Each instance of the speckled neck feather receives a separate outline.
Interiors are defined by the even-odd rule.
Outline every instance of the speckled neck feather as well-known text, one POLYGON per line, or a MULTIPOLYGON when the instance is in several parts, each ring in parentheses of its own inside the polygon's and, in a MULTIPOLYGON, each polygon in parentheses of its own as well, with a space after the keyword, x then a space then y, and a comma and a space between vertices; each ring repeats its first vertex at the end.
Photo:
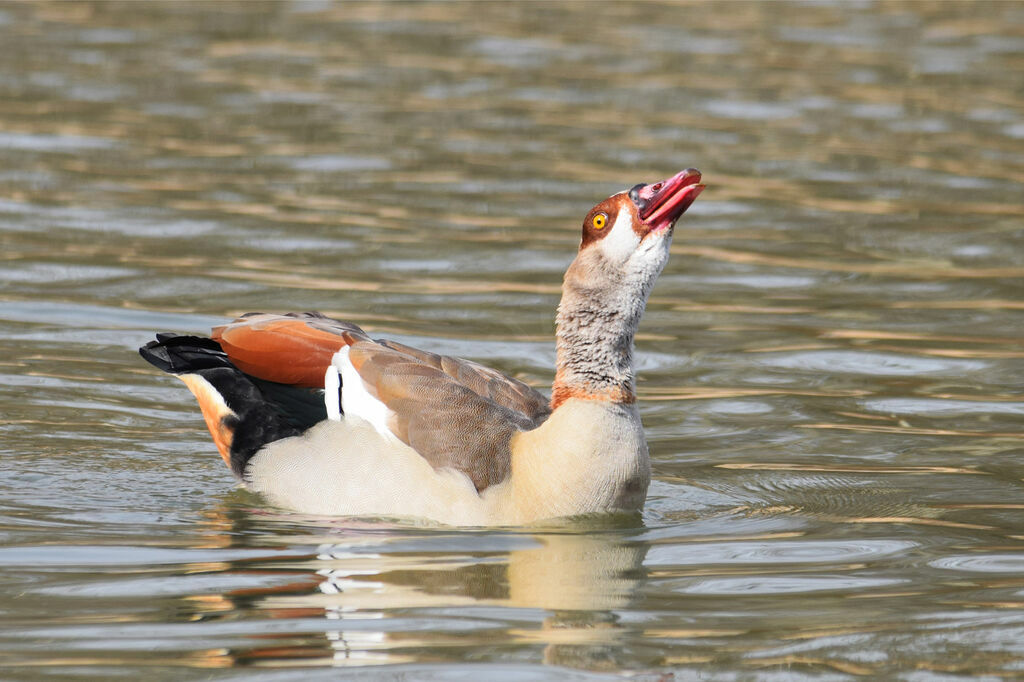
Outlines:
POLYGON ((633 346, 635 333, 646 306, 646 301, 657 273, 627 273, 604 262, 595 249, 583 249, 567 271, 556 320, 557 368, 552 393, 551 408, 556 408, 571 397, 628 404, 635 402, 635 373, 633 361, 633 346))

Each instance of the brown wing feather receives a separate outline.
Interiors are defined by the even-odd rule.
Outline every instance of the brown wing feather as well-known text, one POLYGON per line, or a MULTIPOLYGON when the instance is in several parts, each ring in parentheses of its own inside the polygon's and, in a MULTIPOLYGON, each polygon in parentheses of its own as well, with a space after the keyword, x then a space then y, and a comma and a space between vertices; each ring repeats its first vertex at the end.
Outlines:
POLYGON ((403 352, 407 347, 396 344, 367 341, 353 344, 348 357, 370 392, 388 407, 393 414, 388 427, 396 436, 418 452, 435 468, 449 467, 466 473, 479 491, 504 480, 510 471, 510 441, 517 431, 535 428, 547 415, 547 404, 542 395, 527 386, 473 363, 444 356, 422 357, 420 350, 414 355, 403 352), (520 396, 519 384, 535 396, 527 400, 517 400, 516 404, 528 404, 531 410, 527 413, 493 399, 490 394, 502 395, 499 378, 513 387, 506 392, 520 396), (467 373, 472 382, 487 390, 481 394, 452 375, 457 369, 467 373))
POLYGON ((449 356, 444 356, 413 348, 394 341, 382 340, 378 344, 415 358, 425 364, 441 370, 450 378, 479 395, 507 408, 533 418, 545 415, 549 412, 549 400, 542 394, 523 382, 506 376, 495 370, 471 361, 449 356))

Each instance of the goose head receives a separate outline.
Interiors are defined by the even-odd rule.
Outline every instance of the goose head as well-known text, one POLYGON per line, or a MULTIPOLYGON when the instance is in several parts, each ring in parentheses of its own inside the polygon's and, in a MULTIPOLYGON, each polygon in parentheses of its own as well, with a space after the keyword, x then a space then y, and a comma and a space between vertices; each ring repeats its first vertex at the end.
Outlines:
POLYGON ((626 282, 635 285, 627 287, 632 295, 640 294, 644 300, 667 261, 675 223, 704 189, 699 171, 691 168, 682 171, 665 180, 650 184, 638 184, 629 190, 612 195, 591 209, 584 219, 579 253, 570 273, 584 289, 588 280, 594 284, 620 285, 626 282))

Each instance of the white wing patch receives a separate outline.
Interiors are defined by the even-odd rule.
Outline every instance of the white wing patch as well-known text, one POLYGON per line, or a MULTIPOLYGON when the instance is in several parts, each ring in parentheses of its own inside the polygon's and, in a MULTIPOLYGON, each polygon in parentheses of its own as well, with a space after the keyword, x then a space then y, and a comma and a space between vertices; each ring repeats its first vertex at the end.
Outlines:
MULTIPOLYGON (((388 422, 393 413, 386 405, 369 393, 361 377, 352 364, 349 357, 350 348, 346 345, 332 357, 332 368, 341 374, 341 411, 347 416, 356 416, 370 423, 376 431, 386 438, 400 440, 388 429, 388 422)), ((329 383, 325 391, 325 400, 329 417, 332 409, 329 383)), ((337 395, 336 389, 332 392, 337 395)), ((329 368, 328 375, 332 372, 329 368)))
POLYGON ((623 206, 615 218, 609 233, 602 239, 598 243, 604 255, 610 262, 618 264, 626 262, 636 251, 641 241, 638 235, 633 231, 633 216, 627 207, 623 206))
POLYGON ((325 405, 328 419, 335 421, 340 421, 342 417, 340 387, 341 389, 341 381, 339 370, 332 364, 328 366, 325 374, 324 387, 324 393, 325 405))

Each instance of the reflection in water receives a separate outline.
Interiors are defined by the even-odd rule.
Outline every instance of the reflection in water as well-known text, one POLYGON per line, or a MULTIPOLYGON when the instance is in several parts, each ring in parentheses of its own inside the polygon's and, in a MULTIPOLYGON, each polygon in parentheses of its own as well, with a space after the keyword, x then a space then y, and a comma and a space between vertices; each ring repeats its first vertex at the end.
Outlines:
MULTIPOLYGON (((193 566, 190 571, 243 574, 278 574, 284 582, 185 598, 191 621, 250 613, 291 624, 302 622, 300 631, 286 626, 278 636, 269 624, 255 645, 208 654, 231 659, 216 665, 279 665, 296 662, 341 665, 392 664, 420 660, 449 660, 489 639, 500 637, 502 647, 542 647, 545 663, 585 668, 603 667, 616 662, 620 609, 627 609, 637 587, 644 578, 643 559, 648 547, 621 531, 593 521, 532 532, 479 533, 424 530, 416 533, 379 524, 326 526, 314 554, 237 561, 218 566, 193 566), (516 623, 494 621, 494 609, 519 609, 529 614, 516 623), (444 633, 431 625, 437 618, 445 621, 444 633)), ((245 538, 254 528, 253 517, 233 507, 208 511, 206 525, 213 529, 208 544, 231 547, 235 538, 245 538)), ((308 537, 292 537, 290 544, 315 540, 308 537)), ((267 516, 254 525, 258 528, 274 519, 267 516)))

